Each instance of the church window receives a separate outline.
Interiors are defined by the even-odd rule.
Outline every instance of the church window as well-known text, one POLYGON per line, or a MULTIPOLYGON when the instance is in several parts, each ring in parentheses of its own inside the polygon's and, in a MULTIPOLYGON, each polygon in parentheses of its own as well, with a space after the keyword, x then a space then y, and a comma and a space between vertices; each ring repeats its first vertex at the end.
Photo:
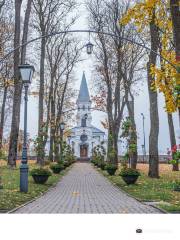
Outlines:
POLYGON ((81 127, 86 127, 86 119, 84 118, 82 118, 81 123, 81 127))

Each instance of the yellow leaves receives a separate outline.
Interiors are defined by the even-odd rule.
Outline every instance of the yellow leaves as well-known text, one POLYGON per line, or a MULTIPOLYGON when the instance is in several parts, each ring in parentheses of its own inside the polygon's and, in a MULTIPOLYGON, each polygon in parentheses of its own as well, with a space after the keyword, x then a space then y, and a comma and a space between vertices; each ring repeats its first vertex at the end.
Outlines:
POLYGON ((173 32, 172 21, 169 14, 167 10, 169 6, 169 0, 162 1, 160 0, 145 0, 140 3, 136 3, 132 8, 127 11, 126 15, 124 15, 120 22, 124 25, 128 24, 129 22, 133 22, 137 28, 139 32, 143 31, 144 33, 147 28, 152 20, 152 15, 153 17, 155 12, 155 23, 159 30, 160 42, 161 42, 160 53, 161 56, 160 61, 160 66, 151 66, 151 74, 154 80, 151 86, 151 90, 154 91, 158 90, 164 94, 166 105, 165 107, 168 112, 175 112, 180 104, 180 98, 178 94, 177 88, 180 83, 180 74, 177 74, 175 69, 172 65, 176 66, 177 62, 176 61, 176 56, 175 51, 172 51, 172 45, 171 41, 173 38, 173 32), (171 63, 169 65, 168 61, 171 63))
POLYGON ((39 96, 39 92, 35 91, 32 91, 28 94, 34 96, 36 96, 34 97, 39 96))
POLYGON ((74 196, 76 197, 80 195, 80 192, 74 192, 73 191, 72 196, 74 196))
POLYGON ((132 21, 136 26, 140 32, 144 30, 145 27, 149 25, 152 20, 153 14, 155 11, 155 24, 161 29, 165 30, 166 34, 168 32, 172 32, 172 22, 168 14, 167 8, 168 8, 169 1, 167 0, 165 2, 160 0, 144 0, 144 1, 140 3, 136 3, 132 8, 130 8, 120 21, 121 25, 126 25, 132 21))
POLYGON ((175 76, 177 86, 178 85, 180 85, 180 73, 176 73, 175 76))
POLYGON ((138 31, 142 31, 144 27, 150 23, 152 19, 154 8, 161 4, 161 1, 159 0, 145 0, 145 1, 140 3, 136 3, 133 7, 128 10, 126 14, 120 21, 121 24, 124 25, 128 24, 131 20, 138 28, 138 31))
POLYGON ((151 66, 151 74, 154 79, 154 81, 152 85, 152 90, 158 90, 164 94, 165 100, 165 104, 166 102, 165 108, 167 112, 174 112, 177 110, 178 104, 177 97, 174 93, 175 88, 176 84, 176 77, 175 79, 176 74, 176 70, 169 64, 164 61, 161 62, 161 67, 153 66, 151 66))
POLYGON ((104 129, 108 129, 109 126, 108 121, 106 118, 105 121, 101 121, 101 123, 104 128, 104 129))
POLYGON ((12 79, 5 79, 4 83, 4 87, 7 87, 14 86, 14 83, 12 79))

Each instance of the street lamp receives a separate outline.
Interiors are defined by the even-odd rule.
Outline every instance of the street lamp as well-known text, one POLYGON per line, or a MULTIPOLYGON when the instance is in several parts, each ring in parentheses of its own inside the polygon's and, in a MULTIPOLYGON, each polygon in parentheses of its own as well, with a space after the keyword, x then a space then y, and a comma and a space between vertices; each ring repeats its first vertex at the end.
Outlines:
POLYGON ((90 55, 92 54, 94 45, 89 41, 86 45, 87 54, 90 55))
POLYGON ((31 83, 34 71, 34 67, 28 64, 24 64, 19 66, 19 70, 21 75, 22 82, 24 86, 25 90, 24 103, 24 137, 22 153, 22 157, 20 169, 20 191, 23 192, 28 192, 28 168, 27 149, 27 110, 28 92, 28 88, 31 83))
POLYGON ((145 161, 144 148, 144 147, 143 143, 141 146, 142 146, 143 159, 143 164, 145 161))
POLYGON ((94 142, 92 142, 92 156, 93 158, 93 154, 94 142))
POLYGON ((141 113, 142 118, 143 122, 143 137, 144 141, 143 146, 143 154, 145 157, 146 159, 146 145, 145 132, 145 117, 143 113, 141 113))
POLYGON ((63 122, 61 122, 60 125, 60 130, 63 131, 64 131, 65 127, 65 123, 63 122))

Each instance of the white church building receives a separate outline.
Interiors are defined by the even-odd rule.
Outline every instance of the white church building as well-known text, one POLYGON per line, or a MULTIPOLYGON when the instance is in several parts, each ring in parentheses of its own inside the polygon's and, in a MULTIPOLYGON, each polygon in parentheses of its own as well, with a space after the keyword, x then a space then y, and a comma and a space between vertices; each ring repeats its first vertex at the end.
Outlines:
POLYGON ((91 108, 92 103, 89 94, 89 92, 85 75, 85 73, 83 73, 82 81, 81 82, 80 89, 78 97, 76 104, 77 104, 76 126, 71 129, 71 135, 68 143, 71 145, 75 155, 78 158, 82 158, 87 159, 91 157, 92 155, 93 148, 98 145, 103 144, 106 150, 107 143, 105 140, 105 132, 92 125, 92 121, 91 108))

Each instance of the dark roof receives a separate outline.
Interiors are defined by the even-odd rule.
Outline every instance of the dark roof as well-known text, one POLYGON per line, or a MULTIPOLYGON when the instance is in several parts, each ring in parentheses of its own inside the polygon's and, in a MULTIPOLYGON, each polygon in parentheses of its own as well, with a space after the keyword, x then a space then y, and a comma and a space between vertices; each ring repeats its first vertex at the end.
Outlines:
POLYGON ((94 132, 100 133, 98 132, 103 133, 105 134, 106 133, 101 130, 97 128, 92 125, 91 128, 93 128, 93 132, 96 133, 94 132))
POLYGON ((90 100, 90 98, 88 88, 86 79, 85 74, 85 72, 83 72, 83 74, 81 84, 78 98, 77 102, 89 102, 90 100))

